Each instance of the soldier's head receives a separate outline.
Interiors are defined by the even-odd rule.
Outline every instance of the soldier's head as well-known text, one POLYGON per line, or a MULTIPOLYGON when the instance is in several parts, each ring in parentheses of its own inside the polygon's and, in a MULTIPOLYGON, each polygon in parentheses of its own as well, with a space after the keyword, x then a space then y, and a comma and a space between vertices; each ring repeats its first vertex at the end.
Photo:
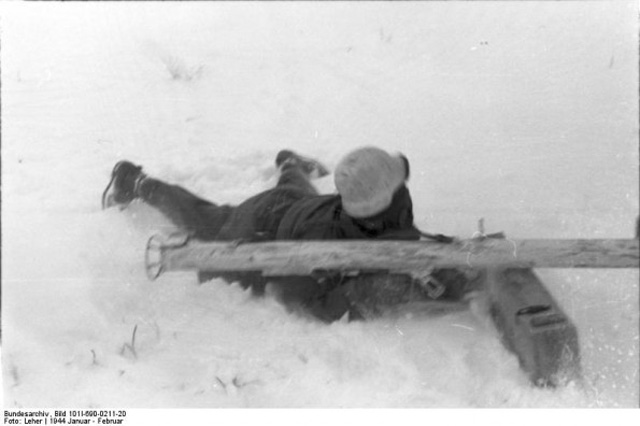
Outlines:
POLYGON ((343 209, 350 216, 356 218, 365 218, 374 216, 388 209, 392 202, 396 191, 402 187, 409 177, 409 163, 406 157, 401 154, 393 156, 381 149, 374 147, 364 147, 355 150, 346 155, 338 164, 334 173, 335 184, 341 196, 343 209))

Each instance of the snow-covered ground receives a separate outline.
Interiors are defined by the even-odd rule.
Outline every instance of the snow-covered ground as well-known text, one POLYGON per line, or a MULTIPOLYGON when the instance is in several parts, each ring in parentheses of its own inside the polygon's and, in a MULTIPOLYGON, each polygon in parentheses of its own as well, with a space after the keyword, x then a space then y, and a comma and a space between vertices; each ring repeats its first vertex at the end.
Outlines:
MULTIPOLYGON (((585 383, 548 390, 532 388, 481 310, 439 314, 404 309, 372 322, 323 324, 291 314, 271 298, 255 299, 235 285, 215 281, 199 287, 193 273, 171 273, 149 283, 142 262, 147 237, 170 225, 144 205, 101 211, 100 197, 114 163, 123 157, 143 164, 148 174, 182 185, 214 201, 237 203, 274 183, 274 154, 284 146, 321 159, 332 168, 349 149, 370 144, 407 154, 412 164, 411 188, 417 225, 428 231, 470 237, 483 216, 488 232, 504 231, 511 238, 632 238, 638 211, 638 33, 636 1, 595 2, 201 3, 2 4, 2 365, 4 407, 637 407, 639 399, 638 270, 541 270, 537 272, 579 328, 585 383), (135 355, 127 347, 136 326, 135 355)), ((334 191, 331 177, 317 183, 324 192, 334 191)))

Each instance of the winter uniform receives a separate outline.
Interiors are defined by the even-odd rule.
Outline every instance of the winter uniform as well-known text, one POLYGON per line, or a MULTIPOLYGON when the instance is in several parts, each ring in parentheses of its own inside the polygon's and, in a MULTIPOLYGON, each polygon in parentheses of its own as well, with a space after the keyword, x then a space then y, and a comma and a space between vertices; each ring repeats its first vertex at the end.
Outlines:
MULTIPOLYGON (((102 199, 114 199, 122 205, 122 193, 130 195, 126 200, 139 198, 160 211, 175 224, 194 238, 205 241, 333 240, 338 239, 386 239, 417 240, 421 236, 413 223, 412 201, 405 183, 409 174, 408 161, 403 157, 393 157, 378 148, 366 147, 350 153, 339 163, 334 174, 339 195, 319 195, 309 181, 314 172, 321 175, 329 173, 320 164, 288 151, 282 151, 275 160, 281 171, 280 179, 274 188, 253 196, 237 206, 217 205, 198 197, 182 188, 145 176, 139 167, 129 164, 121 179, 116 174, 119 164, 114 169, 112 180, 102 199), (114 196, 107 195, 113 183, 114 196)), ((330 321, 338 319, 348 312, 352 318, 359 316, 350 297, 356 292, 353 284, 361 280, 333 274, 311 277, 278 277, 268 279, 274 291, 287 306, 301 306, 323 320, 330 321)), ((259 293, 263 291, 266 282, 259 273, 227 274, 222 277, 230 281, 240 281, 243 286, 252 288, 259 293)), ((200 273, 201 282, 218 275, 200 273)), ((407 284, 406 276, 402 281, 407 284)))
POLYGON ((404 183, 407 177, 406 160, 401 161, 374 147, 354 151, 355 155, 348 156, 336 168, 336 183, 341 194, 333 195, 319 195, 309 181, 309 171, 298 161, 287 161, 280 165, 281 175, 275 187, 249 198, 237 206, 217 205, 198 197, 178 186, 147 177, 141 180, 136 191, 136 196, 159 210, 179 227, 187 232, 194 238, 205 241, 245 241, 354 239, 385 238, 417 240, 420 236, 413 224, 412 200, 404 183), (391 177, 385 180, 383 161, 367 161, 367 168, 363 167, 356 161, 364 161, 368 152, 375 159, 380 157, 390 163, 391 177), (357 181, 365 179, 378 181, 366 188, 357 181), (372 176, 362 173, 363 169, 377 171, 372 176), (345 205, 356 211, 358 215, 348 211, 345 205))
POLYGON ((408 189, 403 185, 396 190, 393 196, 391 205, 383 211, 369 218, 355 218, 349 215, 344 209, 341 195, 326 195, 301 200, 290 207, 279 225, 276 240, 321 240, 344 239, 387 239, 416 240, 420 238, 419 232, 413 225, 412 201, 408 189))

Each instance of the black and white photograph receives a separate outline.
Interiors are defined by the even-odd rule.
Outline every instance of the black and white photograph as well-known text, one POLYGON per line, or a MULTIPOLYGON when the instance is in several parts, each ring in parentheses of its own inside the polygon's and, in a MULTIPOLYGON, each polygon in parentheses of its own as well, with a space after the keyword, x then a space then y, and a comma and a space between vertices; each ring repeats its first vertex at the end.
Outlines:
POLYGON ((636 0, 570 1, 441 1, 369 1, 4 2, 0 5, 2 277, 1 321, 2 399, 4 422, 30 422, 30 411, 42 409, 47 423, 132 424, 136 410, 239 409, 262 415, 256 408, 297 409, 639 408, 640 404, 639 179, 639 5, 636 0))

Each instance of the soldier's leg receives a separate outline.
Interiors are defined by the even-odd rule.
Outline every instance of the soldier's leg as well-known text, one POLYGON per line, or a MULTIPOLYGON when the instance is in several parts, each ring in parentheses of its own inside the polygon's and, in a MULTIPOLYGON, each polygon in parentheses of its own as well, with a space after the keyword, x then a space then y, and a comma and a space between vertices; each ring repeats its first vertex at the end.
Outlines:
POLYGON ((157 209, 177 226, 196 239, 206 241, 215 240, 221 228, 227 220, 234 208, 228 205, 218 205, 197 196, 179 186, 169 184, 153 178, 146 178, 140 183, 137 193, 140 199, 157 209))
POLYGON ((300 155, 289 150, 281 150, 276 157, 276 166, 280 171, 280 176, 276 186, 293 186, 298 188, 311 195, 317 195, 317 191, 310 181, 328 175, 330 171, 318 161, 300 155))
POLYGON ((136 199, 140 199, 158 210, 179 228, 193 237, 202 240, 213 240, 235 207, 225 205, 217 205, 201 198, 179 186, 169 184, 147 176, 142 172, 142 168, 127 161, 121 161, 115 165, 110 181, 103 194, 102 203, 104 208, 115 206, 123 208, 136 199))

